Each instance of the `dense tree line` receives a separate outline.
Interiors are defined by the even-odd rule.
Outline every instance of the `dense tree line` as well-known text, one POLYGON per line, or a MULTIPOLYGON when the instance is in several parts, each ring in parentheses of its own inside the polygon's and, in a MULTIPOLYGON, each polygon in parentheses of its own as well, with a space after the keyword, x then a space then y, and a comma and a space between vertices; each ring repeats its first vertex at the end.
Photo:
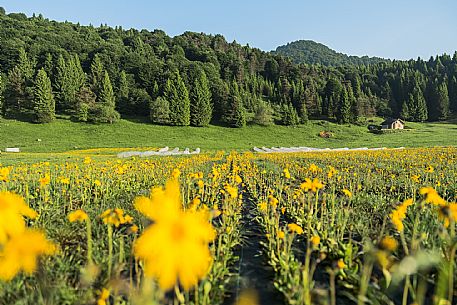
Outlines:
POLYGON ((30 17, 15 13, 6 15, 0 11, 0 116, 25 119, 40 123, 52 121, 56 115, 63 115, 82 122, 111 123, 123 116, 148 116, 154 124, 205 126, 212 122, 234 127, 242 127, 250 123, 262 125, 277 124, 292 125, 306 123, 309 118, 329 119, 342 123, 356 122, 358 118, 373 115, 400 117, 410 121, 444 120, 457 111, 457 54, 437 56, 425 61, 421 59, 406 61, 381 61, 368 65, 345 64, 335 67, 328 67, 318 64, 294 64, 291 59, 227 41, 220 35, 210 35, 188 32, 172 38, 159 30, 154 31, 114 28, 103 25, 97 27, 47 20, 42 15, 30 17))
POLYGON ((357 56, 349 56, 343 53, 339 53, 320 43, 310 40, 298 40, 276 48, 273 52, 275 54, 286 56, 291 58, 293 62, 299 64, 303 63, 310 64, 318 64, 326 66, 336 66, 359 65, 366 65, 377 64, 383 62, 389 62, 389 60, 377 57, 371 57, 365 56, 361 57, 357 56))

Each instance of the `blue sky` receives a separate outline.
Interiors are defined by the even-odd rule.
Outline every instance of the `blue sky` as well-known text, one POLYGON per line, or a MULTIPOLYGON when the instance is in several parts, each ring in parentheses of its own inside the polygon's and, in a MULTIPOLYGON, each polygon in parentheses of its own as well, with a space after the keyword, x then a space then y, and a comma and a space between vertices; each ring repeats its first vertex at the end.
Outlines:
POLYGON ((222 34, 229 40, 256 47, 268 51, 288 42, 301 39, 311 39, 325 44, 338 51, 353 55, 364 55, 403 59, 422 57, 427 59, 432 55, 445 53, 452 54, 457 50, 457 0, 384 0, 380 1, 368 0, 262 0, 233 0, 229 1, 215 0, 160 0, 133 0, 127 1, 109 0, 58 0, 36 0, 32 1, 14 0, 0 0, 0 4, 8 12, 41 13, 48 18, 61 21, 65 20, 95 25, 106 24, 113 26, 121 25, 125 28, 161 29, 172 36, 188 31, 222 34))

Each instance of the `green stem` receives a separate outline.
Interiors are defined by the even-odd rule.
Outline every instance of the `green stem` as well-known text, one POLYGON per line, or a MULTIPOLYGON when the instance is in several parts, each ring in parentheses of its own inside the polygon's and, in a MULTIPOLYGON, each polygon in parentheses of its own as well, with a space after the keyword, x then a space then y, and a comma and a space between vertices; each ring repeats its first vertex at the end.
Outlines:
POLYGON ((108 278, 112 277, 111 276, 112 265, 113 255, 113 229, 111 225, 112 224, 108 224, 108 252, 109 250, 108 257, 108 278))

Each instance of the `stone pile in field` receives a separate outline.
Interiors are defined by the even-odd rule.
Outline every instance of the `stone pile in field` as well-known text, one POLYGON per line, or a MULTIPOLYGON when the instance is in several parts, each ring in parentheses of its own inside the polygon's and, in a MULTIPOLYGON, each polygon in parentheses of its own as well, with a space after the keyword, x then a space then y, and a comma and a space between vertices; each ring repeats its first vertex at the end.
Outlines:
POLYGON ((190 151, 190 149, 186 148, 182 151, 177 147, 172 150, 169 150, 169 147, 165 147, 155 151, 143 151, 145 152, 138 151, 134 151, 122 152, 116 155, 119 158, 142 157, 157 156, 183 155, 192 155, 199 154, 201 150, 199 149, 201 148, 197 148, 193 151, 190 151))
MULTIPOLYGON (((346 148, 348 147, 331 149, 329 148, 322 148, 300 147, 270 147, 272 148, 265 147, 259 148, 254 146, 253 151, 259 153, 283 153, 306 152, 323 152, 336 151, 334 152, 341 151, 359 151, 378 150, 382 150, 387 149, 386 147, 376 148, 369 148, 365 147, 357 148, 346 148)), ((395 149, 404 149, 404 147, 394 148, 395 149)))

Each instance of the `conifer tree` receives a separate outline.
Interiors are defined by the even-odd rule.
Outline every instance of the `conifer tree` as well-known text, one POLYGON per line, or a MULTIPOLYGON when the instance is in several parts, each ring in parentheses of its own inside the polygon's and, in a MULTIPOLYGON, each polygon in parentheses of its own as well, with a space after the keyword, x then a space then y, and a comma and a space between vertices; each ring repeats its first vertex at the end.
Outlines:
MULTIPOLYGON (((176 71, 174 75, 174 82, 170 89, 165 88, 168 95, 168 90, 170 95, 167 99, 169 103, 170 113, 169 120, 171 125, 180 126, 188 126, 190 123, 190 101, 188 92, 187 88, 178 71, 176 71)), ((166 86, 169 86, 168 81, 166 86)))
POLYGON ((114 93, 108 73, 105 71, 103 79, 100 88, 100 92, 98 96, 97 106, 97 110, 93 119, 95 122, 106 123, 112 123, 117 121, 120 117, 119 113, 115 109, 116 105, 115 104, 115 98, 114 93))
POLYGON ((291 126, 299 124, 300 119, 296 110, 293 106, 292 104, 287 103, 283 103, 281 108, 282 116, 281 121, 282 125, 291 126))
POLYGON ((125 111, 127 107, 129 95, 129 86, 126 74, 124 70, 122 70, 119 76, 118 90, 117 91, 116 97, 118 108, 121 111, 125 111))
POLYGON ((1 73, 0 76, 0 116, 3 116, 4 114, 4 97, 5 87, 5 83, 3 79, 1 73))
POLYGON ((445 120, 448 118, 449 114, 449 101, 448 88, 445 82, 443 82, 438 85, 436 94, 437 98, 437 102, 436 106, 437 112, 437 120, 445 120))
POLYGON ((19 57, 18 66, 22 74, 26 79, 27 80, 32 80, 33 76, 35 72, 35 63, 31 60, 29 58, 24 48, 21 47, 19 50, 19 57))
POLYGON ((240 96, 238 84, 234 80, 230 87, 230 91, 228 99, 224 109, 223 120, 228 126, 233 127, 238 127, 238 128, 246 126, 246 112, 244 107, 243 102, 240 96))
MULTIPOLYGON (((457 113, 457 80, 456 76, 453 76, 449 81, 448 91, 449 93, 449 102, 451 111, 457 113)), ((454 56, 457 57, 457 51, 454 56)), ((456 74, 457 72, 457 67, 456 69, 456 74)))
POLYGON ((205 72, 201 71, 199 75, 195 80, 191 92, 191 114, 190 121, 192 126, 208 126, 211 120, 212 116, 211 91, 210 91, 208 81, 205 72))
POLYGON ((168 124, 169 122, 169 117, 170 113, 169 106, 169 102, 163 97, 158 97, 157 99, 152 101, 150 105, 150 118, 152 123, 159 124, 168 124))
POLYGON ((34 113, 34 122, 39 123, 47 123, 53 121, 55 117, 55 104, 54 97, 52 91, 51 82, 44 69, 40 69, 36 77, 34 91, 33 107, 34 113))
POLYGON ((45 60, 43 67, 49 78, 52 79, 53 77, 53 59, 51 54, 47 52, 45 60))
POLYGON ((422 122, 428 119, 428 114, 426 102, 424 97, 422 91, 418 85, 416 84, 414 88, 412 93, 409 94, 408 100, 408 104, 409 118, 411 121, 422 122))
POLYGON ((98 55, 99 54, 96 54, 93 59, 91 65, 91 76, 90 74, 91 87, 92 91, 97 95, 98 95, 101 89, 102 84, 104 77, 104 70, 103 65, 98 55))
POLYGON ((341 94, 338 105, 338 110, 336 114, 337 120, 339 124, 345 124, 350 122, 351 118, 351 102, 348 95, 348 90, 344 86, 341 92, 341 94))
POLYGON ((7 80, 7 84, 5 92, 4 111, 5 115, 9 117, 13 117, 20 114, 26 103, 28 98, 28 94, 26 86, 26 82, 25 78, 20 69, 19 66, 16 66, 8 72, 7 80))

